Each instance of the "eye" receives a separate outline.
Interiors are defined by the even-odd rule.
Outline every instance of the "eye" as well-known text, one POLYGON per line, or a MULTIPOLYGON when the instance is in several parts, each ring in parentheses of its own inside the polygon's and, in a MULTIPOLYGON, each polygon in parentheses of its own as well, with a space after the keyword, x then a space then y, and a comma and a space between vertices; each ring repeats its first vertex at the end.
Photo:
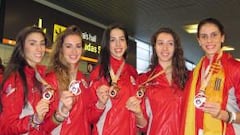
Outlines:
POLYGON ((71 48, 71 44, 67 43, 66 43, 63 45, 67 48, 71 48))
POLYGON ((213 33, 212 32, 211 37, 213 37, 213 38, 218 36, 218 33, 213 33))
POLYGON ((207 39, 207 35, 205 34, 201 34, 200 37, 200 39, 207 39))
POLYGON ((121 41, 126 41, 126 39, 124 38, 120 38, 121 41))
POLYGON ((114 42, 115 40, 115 38, 110 38, 110 42, 114 42))
POLYGON ((33 46, 37 43, 34 42, 29 42, 30 45, 33 46))
POLYGON ((40 43, 41 46, 46 46, 46 45, 45 41, 41 42, 40 43))
POLYGON ((164 43, 160 41, 155 44, 160 46, 164 44, 164 43))
POLYGON ((78 44, 77 47, 78 48, 82 48, 82 44, 78 44))
POLYGON ((167 43, 171 46, 174 46, 174 42, 169 42, 167 43))

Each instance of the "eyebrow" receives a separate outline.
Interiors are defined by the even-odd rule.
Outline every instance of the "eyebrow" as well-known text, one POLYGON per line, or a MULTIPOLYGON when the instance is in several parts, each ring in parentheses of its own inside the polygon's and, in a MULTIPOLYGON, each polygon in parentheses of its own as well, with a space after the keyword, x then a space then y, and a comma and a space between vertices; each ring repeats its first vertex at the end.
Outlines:
MULTIPOLYGON (((213 31, 215 32, 211 32, 210 34, 215 33, 222 33, 218 31, 213 31)), ((207 33, 200 33, 200 35, 207 35, 207 33)))
POLYGON ((118 37, 122 38, 123 37, 125 38, 124 34, 123 36, 114 36, 110 36, 110 38, 114 38, 118 37))
MULTIPOLYGON (((37 42, 37 40, 33 39, 30 39, 28 40, 25 41, 37 42)), ((41 40, 40 42, 45 42, 45 40, 41 40)))
MULTIPOLYGON (((160 40, 162 39, 158 40, 155 41, 166 41, 164 40, 160 40)), ((174 43, 174 40, 167 40, 169 43, 169 41, 173 41, 174 43)))

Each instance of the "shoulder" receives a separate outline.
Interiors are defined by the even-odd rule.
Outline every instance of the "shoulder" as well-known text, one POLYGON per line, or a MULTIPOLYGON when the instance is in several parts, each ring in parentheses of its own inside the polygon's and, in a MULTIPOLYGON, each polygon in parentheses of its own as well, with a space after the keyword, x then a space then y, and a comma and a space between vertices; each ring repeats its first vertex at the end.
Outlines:
POLYGON ((94 80, 94 79, 98 78, 100 70, 100 65, 96 66, 93 70, 90 75, 90 80, 94 80))
POLYGON ((234 72, 240 72, 240 67, 239 69, 240 65, 240 62, 235 59, 229 54, 225 54, 224 58, 222 62, 223 62, 223 66, 227 71, 234 72))
POLYGON ((126 68, 127 72, 131 73, 129 74, 135 77, 137 77, 138 74, 136 68, 135 68, 131 65, 130 64, 126 64, 126 68))
POLYGON ((147 79, 150 74, 151 71, 147 71, 149 72, 142 73, 138 75, 138 81, 139 83, 143 82, 147 79))
POLYGON ((45 75, 46 73, 47 67, 44 65, 37 65, 37 70, 41 75, 45 75))
POLYGON ((21 81, 18 73, 16 72, 15 72, 11 74, 10 75, 4 83, 3 86, 3 92, 4 92, 8 95, 15 91, 17 87, 20 91, 21 87, 20 89, 21 83, 23 81, 21 81))
POLYGON ((46 74, 46 78, 56 78, 56 73, 53 71, 48 72, 46 74))

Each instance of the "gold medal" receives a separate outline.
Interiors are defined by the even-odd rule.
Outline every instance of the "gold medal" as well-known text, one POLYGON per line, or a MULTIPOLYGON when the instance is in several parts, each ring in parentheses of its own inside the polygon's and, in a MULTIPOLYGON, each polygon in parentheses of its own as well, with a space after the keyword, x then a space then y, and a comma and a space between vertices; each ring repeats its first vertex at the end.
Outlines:
POLYGON ((145 86, 141 86, 141 88, 140 86, 136 94, 137 99, 138 98, 140 98, 144 97, 146 89, 146 87, 145 86))
POLYGON ((110 97, 115 98, 120 90, 120 89, 117 85, 116 83, 112 83, 111 87, 110 88, 110 92, 109 93, 110 97))
POLYGON ((120 89, 117 84, 117 82, 120 76, 122 71, 125 64, 125 60, 120 66, 118 70, 117 71, 116 76, 114 73, 112 68, 110 68, 110 74, 112 81, 112 83, 109 91, 109 95, 111 98, 115 98, 120 90, 120 89))

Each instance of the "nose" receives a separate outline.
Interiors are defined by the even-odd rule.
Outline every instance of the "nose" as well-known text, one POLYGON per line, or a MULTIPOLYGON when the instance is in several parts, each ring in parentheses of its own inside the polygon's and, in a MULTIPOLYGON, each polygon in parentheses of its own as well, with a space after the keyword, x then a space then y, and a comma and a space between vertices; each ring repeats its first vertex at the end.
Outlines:
POLYGON ((207 42, 211 42, 213 38, 212 36, 207 36, 207 42))
POLYGON ((163 50, 168 50, 168 44, 166 43, 164 43, 163 48, 163 50))
POLYGON ((121 41, 118 39, 116 42, 116 46, 120 46, 121 45, 121 41))
POLYGON ((44 46, 40 44, 37 45, 37 50, 39 51, 43 51, 45 47, 46 46, 44 46))

